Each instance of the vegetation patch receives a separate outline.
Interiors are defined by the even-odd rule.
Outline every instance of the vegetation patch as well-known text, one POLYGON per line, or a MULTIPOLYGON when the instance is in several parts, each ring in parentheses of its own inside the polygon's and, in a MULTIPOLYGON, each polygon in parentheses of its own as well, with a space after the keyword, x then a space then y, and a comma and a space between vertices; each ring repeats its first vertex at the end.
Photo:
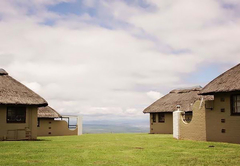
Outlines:
POLYGON ((0 142, 0 157, 1 165, 21 166, 30 165, 37 165, 41 166, 54 165, 64 165, 68 166, 81 165, 113 165, 122 166, 131 165, 141 166, 152 165, 156 166, 175 165, 214 165, 218 166, 225 165, 240 165, 240 160, 239 156, 240 152, 240 145, 236 144, 211 142, 202 142, 178 140, 173 139, 171 135, 145 134, 86 134, 79 136, 46 137, 39 137, 40 141, 4 141, 0 142))

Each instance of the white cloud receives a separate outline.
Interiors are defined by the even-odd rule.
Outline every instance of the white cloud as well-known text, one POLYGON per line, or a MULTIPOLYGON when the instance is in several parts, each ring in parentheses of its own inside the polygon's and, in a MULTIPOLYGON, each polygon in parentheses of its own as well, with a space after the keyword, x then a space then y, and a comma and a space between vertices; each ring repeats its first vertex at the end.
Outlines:
MULTIPOLYGON (((115 16, 119 19, 123 20, 131 24, 137 28, 141 28, 146 33, 157 38, 162 43, 164 43, 174 50, 177 51, 185 50, 191 53, 191 57, 200 58, 206 62, 213 63, 217 61, 221 63, 231 62, 240 60, 238 45, 240 41, 238 28, 240 25, 240 20, 236 12, 234 15, 232 10, 224 8, 220 1, 210 0, 205 0, 201 1, 195 0, 190 1, 186 0, 157 1, 153 0, 149 0, 148 3, 157 5, 157 9, 150 11, 141 9, 136 12, 136 7, 130 7, 123 3, 123 5, 112 5, 116 8, 112 8, 112 10, 121 13, 127 8, 128 13, 128 17, 121 18, 123 17, 116 15, 115 16)), ((237 3, 236 1, 228 3, 237 3)))
POLYGON ((87 7, 95 7, 100 4, 97 17, 93 17, 86 13, 80 16, 72 14, 62 16, 46 9, 45 5, 53 5, 61 1, 21 1, 29 4, 21 7, 8 1, 0 1, 2 20, 0 24, 0 65, 6 69, 11 75, 44 97, 52 107, 63 114, 80 114, 86 116, 95 116, 102 117, 107 116, 111 118, 124 117, 145 117, 142 113, 143 109, 171 89, 183 85, 190 85, 181 78, 196 71, 202 64, 215 62, 232 64, 240 60, 239 51, 239 28, 240 22, 239 18, 234 18, 229 12, 222 9, 218 3, 212 0, 192 1, 180 0, 162 1, 150 0, 145 2, 151 3, 150 8, 144 8, 134 5, 128 5, 122 1, 102 1, 98 3, 94 1, 83 1, 87 7), (109 21, 114 28, 110 29, 99 26, 99 22, 104 23, 109 21), (54 26, 47 26, 42 23, 47 19, 54 19, 54 26), (36 12, 33 16, 26 14, 31 5, 36 12), (103 21, 110 18, 114 19, 103 21))
POLYGON ((41 85, 39 83, 35 82, 22 82, 22 84, 23 84, 32 90, 37 93, 40 92, 41 88, 41 85))
POLYGON ((88 7, 95 7, 95 6, 97 2, 96 0, 83 0, 83 4, 88 7))
POLYGON ((161 93, 154 91, 150 91, 148 92, 147 93, 147 94, 151 99, 156 100, 162 97, 163 95, 161 93))

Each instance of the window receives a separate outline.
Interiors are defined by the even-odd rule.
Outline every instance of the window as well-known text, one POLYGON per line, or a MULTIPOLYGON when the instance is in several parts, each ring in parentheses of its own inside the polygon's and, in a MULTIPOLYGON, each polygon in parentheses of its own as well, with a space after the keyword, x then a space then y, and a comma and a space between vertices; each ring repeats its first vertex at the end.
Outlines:
POLYGON ((8 107, 7 110, 7 123, 25 123, 26 121, 26 107, 14 106, 10 107, 8 107))
POLYGON ((40 119, 38 117, 37 122, 37 127, 40 127, 40 119))
POLYGON ((156 122, 156 114, 155 113, 153 114, 152 115, 153 122, 156 122))
POLYGON ((184 114, 183 119, 186 123, 190 123, 192 119, 193 115, 193 112, 191 111, 187 111, 183 114, 183 116, 184 114))
POLYGON ((163 123, 165 122, 165 114, 163 113, 158 113, 158 122, 163 123))
POLYGON ((231 100, 231 113, 234 115, 240 115, 240 95, 232 95, 231 100))

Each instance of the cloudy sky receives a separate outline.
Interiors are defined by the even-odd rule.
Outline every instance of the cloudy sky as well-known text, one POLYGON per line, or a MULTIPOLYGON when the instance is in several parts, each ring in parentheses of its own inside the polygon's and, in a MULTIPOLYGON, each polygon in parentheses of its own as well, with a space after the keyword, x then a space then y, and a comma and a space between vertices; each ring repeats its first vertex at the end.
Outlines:
POLYGON ((174 88, 204 85, 227 69, 239 63, 240 59, 240 0, 100 0, 0 0, 0 67, 8 71, 10 75, 23 83, 44 97, 52 107, 62 114, 84 115, 85 120, 112 119, 148 119, 148 115, 143 115, 142 110, 154 101, 174 88))

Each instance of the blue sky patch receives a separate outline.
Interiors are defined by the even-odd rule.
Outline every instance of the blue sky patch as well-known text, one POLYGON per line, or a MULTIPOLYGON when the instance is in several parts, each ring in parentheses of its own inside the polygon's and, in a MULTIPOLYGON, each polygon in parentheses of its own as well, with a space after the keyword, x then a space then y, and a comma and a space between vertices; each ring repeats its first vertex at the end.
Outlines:
POLYGON ((90 8, 85 6, 82 2, 83 1, 77 1, 75 2, 63 2, 53 6, 48 7, 48 10, 59 14, 62 15, 74 14, 77 15, 82 15, 86 13, 93 17, 96 16, 96 9, 94 8, 90 8))
POLYGON ((44 25, 53 26, 55 24, 55 20, 51 19, 47 19, 45 20, 46 21, 39 23, 44 25))
POLYGON ((125 2, 129 5, 139 6, 143 8, 146 8, 151 7, 151 3, 150 5, 146 0, 125 0, 125 2))
POLYGON ((192 83, 194 84, 198 84, 204 87, 205 85, 214 79, 222 73, 224 72, 223 67, 219 64, 208 64, 200 67, 198 67, 198 70, 192 73, 187 75, 184 79, 184 82, 192 83))

